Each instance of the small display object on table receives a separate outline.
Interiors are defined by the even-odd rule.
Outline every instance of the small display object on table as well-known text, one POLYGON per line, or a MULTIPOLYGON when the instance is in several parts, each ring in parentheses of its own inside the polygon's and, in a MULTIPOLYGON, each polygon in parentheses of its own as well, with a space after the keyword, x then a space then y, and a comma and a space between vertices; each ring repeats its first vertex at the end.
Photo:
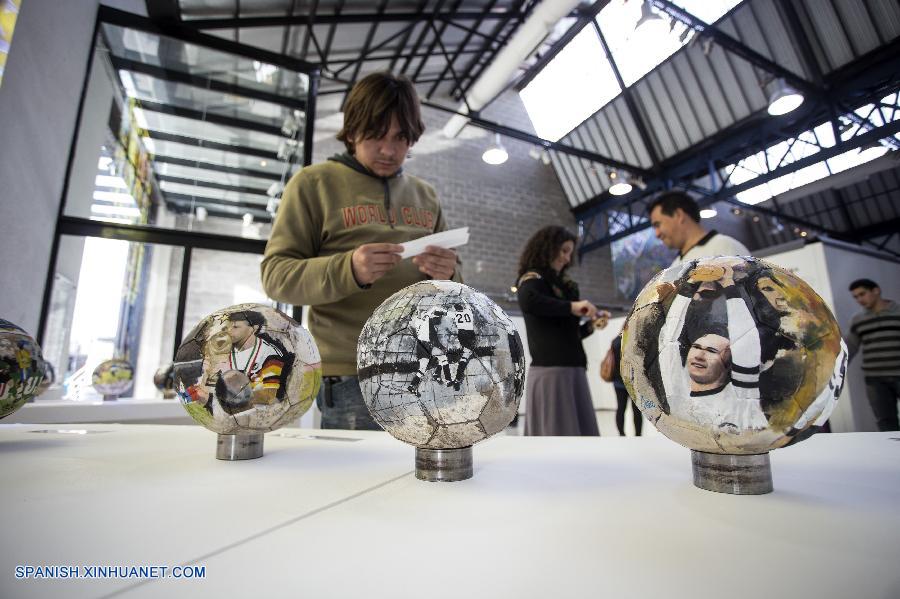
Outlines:
POLYGON ((842 388, 848 355, 832 312, 810 286, 793 274, 770 263, 750 257, 716 257, 689 261, 671 267, 655 276, 640 293, 625 323, 620 370, 630 395, 648 420, 665 436, 692 450, 694 484, 703 489, 736 494, 761 494, 773 490, 768 451, 806 439, 827 422, 842 388))
POLYGON ((43 360, 40 348, 35 340, 23 329, 8 321, 0 318, 0 419, 13 413, 35 396, 42 392, 41 385, 46 376, 46 370, 48 363, 43 360))
POLYGON ((120 395, 130 389, 134 380, 134 370, 131 364, 125 359, 113 358, 100 363, 94 370, 92 374, 92 385, 97 392, 103 395, 104 401, 114 400, 120 395))
POLYGON ((275 430, 297 419, 309 409, 320 387, 322 375, 320 354, 312 336, 295 321, 278 310, 259 304, 240 304, 217 311, 203 319, 187 336, 177 352, 174 365, 175 389, 188 413, 199 423, 218 434, 217 458, 225 460, 253 459, 262 456, 264 433, 275 430))
POLYGON ((174 399, 176 396, 174 388, 175 383, 174 372, 174 363, 170 362, 159 367, 153 377, 153 383, 156 388, 163 393, 163 399, 174 399))
POLYGON ((367 321, 359 338, 357 358, 359 381, 365 402, 374 419, 396 438, 416 447, 416 476, 423 481, 463 481, 473 475, 472 445, 503 430, 516 415, 524 384, 525 363, 522 343, 514 324, 501 308, 486 296, 464 285, 448 281, 433 280, 416 283, 397 292, 382 303, 367 321))

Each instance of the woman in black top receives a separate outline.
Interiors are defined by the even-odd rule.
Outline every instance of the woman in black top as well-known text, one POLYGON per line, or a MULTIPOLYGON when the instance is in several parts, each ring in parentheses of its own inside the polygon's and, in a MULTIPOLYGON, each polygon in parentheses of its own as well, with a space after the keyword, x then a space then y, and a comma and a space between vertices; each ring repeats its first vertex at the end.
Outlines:
POLYGON ((600 311, 588 301, 579 299, 578 285, 565 275, 574 250, 576 237, 562 226, 547 226, 533 235, 520 256, 517 289, 518 300, 524 316, 531 358, 526 391, 526 435, 599 435, 597 424, 586 376, 586 359, 581 340, 594 331, 595 326, 604 326, 609 313, 600 311))

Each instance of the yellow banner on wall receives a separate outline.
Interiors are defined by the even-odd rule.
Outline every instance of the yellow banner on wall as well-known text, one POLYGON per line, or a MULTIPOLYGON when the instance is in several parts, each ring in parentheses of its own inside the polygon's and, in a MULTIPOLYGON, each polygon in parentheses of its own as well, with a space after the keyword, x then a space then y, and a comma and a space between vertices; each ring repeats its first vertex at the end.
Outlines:
POLYGON ((16 22, 20 9, 22 0, 0 0, 0 83, 2 83, 3 76, 16 22))

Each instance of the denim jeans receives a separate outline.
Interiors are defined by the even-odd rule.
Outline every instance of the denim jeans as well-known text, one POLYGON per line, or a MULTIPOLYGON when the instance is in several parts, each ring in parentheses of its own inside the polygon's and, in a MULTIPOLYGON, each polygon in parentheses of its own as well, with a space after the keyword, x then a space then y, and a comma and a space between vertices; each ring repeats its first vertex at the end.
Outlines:
POLYGON ((898 400, 900 400, 900 377, 866 377, 867 396, 875 417, 879 431, 895 431, 900 430, 898 423, 898 400))
POLYGON ((323 429, 382 430, 381 426, 372 418, 364 402, 356 376, 325 376, 323 380, 316 402, 322 416, 321 425, 323 429))

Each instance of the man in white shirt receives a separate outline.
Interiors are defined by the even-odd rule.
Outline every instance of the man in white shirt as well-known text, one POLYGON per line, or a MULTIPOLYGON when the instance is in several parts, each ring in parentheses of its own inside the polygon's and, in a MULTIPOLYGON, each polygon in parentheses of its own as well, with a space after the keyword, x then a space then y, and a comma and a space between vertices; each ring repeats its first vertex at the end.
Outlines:
POLYGON ((714 230, 708 232, 700 223, 700 211, 696 202, 685 192, 676 190, 663 193, 650 204, 648 212, 656 237, 668 247, 679 251, 678 257, 673 261, 673 265, 693 259, 722 255, 749 255, 749 251, 742 243, 731 237, 719 233, 714 230))

